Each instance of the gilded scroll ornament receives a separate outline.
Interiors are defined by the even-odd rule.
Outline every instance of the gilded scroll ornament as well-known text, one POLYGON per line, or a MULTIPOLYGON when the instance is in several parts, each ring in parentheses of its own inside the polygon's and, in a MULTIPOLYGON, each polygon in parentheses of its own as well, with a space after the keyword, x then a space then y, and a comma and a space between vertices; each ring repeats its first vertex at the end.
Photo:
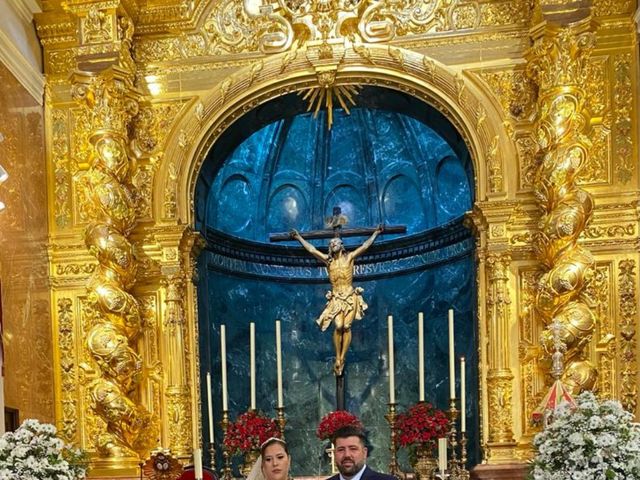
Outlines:
POLYGON ((55 199, 55 223, 58 228, 64 228, 69 224, 71 219, 70 209, 71 197, 70 193, 71 185, 71 180, 69 170, 69 143, 66 111, 61 109, 54 109, 51 114, 52 144, 51 154, 54 167, 55 183, 54 191, 55 199))
POLYGON ((90 274, 94 272, 97 266, 93 263, 81 264, 71 263, 73 264, 65 264, 67 265, 59 264, 56 267, 56 274, 61 276, 70 275, 79 275, 90 274))
POLYGON ((534 193, 542 213, 534 246, 539 258, 547 270, 540 279, 536 299, 536 307, 548 329, 543 336, 543 346, 549 356, 553 353, 553 337, 549 329, 551 324, 561 324, 560 339, 566 347, 564 370, 561 381, 576 394, 584 390, 591 390, 596 386, 597 370, 587 357, 587 349, 594 333, 595 317, 589 306, 584 303, 580 293, 593 274, 594 259, 590 252, 578 244, 578 239, 592 216, 593 208, 593 197, 577 185, 577 178, 589 160, 590 141, 585 134, 589 119, 586 112, 584 85, 589 72, 589 58, 595 42, 588 20, 565 28, 549 27, 540 33, 529 53, 529 72, 538 85, 540 93, 538 104, 540 115, 537 122, 538 164, 535 175, 534 193))
POLYGON ((489 175, 489 190, 493 193, 501 191, 503 188, 503 174, 501 161, 498 156, 499 136, 496 134, 491 144, 487 153, 487 163, 489 175))
POLYGON ((386 42, 400 36, 436 31, 445 31, 453 28, 464 29, 477 26, 479 22, 479 2, 462 2, 458 0, 410 0, 401 4, 392 0, 320 0, 316 2, 303 2, 295 0, 226 0, 213 10, 205 22, 205 43, 209 45, 210 54, 218 54, 225 51, 237 53, 258 50, 266 54, 280 53, 289 50, 298 43, 311 42, 326 44, 332 40, 353 37, 362 42, 373 43, 386 42))
POLYGON ((112 41, 114 33, 113 22, 113 17, 103 11, 99 10, 96 6, 92 6, 89 10, 86 16, 82 18, 80 23, 83 43, 100 43, 112 41))
POLYGON ((165 200, 164 203, 164 214, 166 218, 175 218, 176 214, 177 204, 176 184, 178 176, 178 169, 175 163, 173 162, 169 165, 168 172, 168 177, 165 188, 164 195, 165 200))
POLYGON ((529 133, 519 136, 516 138, 516 146, 518 154, 519 166, 519 182, 520 188, 530 188, 534 181, 536 168, 535 159, 535 154, 537 149, 537 145, 534 136, 529 133))
POLYGON ((624 225, 614 225, 606 227, 602 226, 590 226, 585 230, 584 235, 588 238, 593 239, 606 237, 611 238, 615 238, 632 237, 636 235, 636 225, 631 223, 624 225))
POLYGON ((140 38, 135 47, 136 61, 144 63, 209 56, 213 58, 230 54, 274 54, 296 49, 305 43, 324 44, 347 39, 354 43, 381 43, 391 41, 412 41, 445 32, 473 33, 478 30, 510 25, 519 26, 528 25, 532 7, 530 0, 409 0, 402 2, 395 0, 322 0, 318 2, 286 0, 223 0, 216 3, 205 18, 200 31, 193 32, 191 24, 180 35, 164 36, 166 30, 156 27, 158 35, 140 38))
POLYGON ((615 320, 612 309, 612 303, 610 298, 612 269, 611 264, 597 264, 594 269, 593 278, 586 286, 583 293, 585 300, 591 305, 596 319, 597 327, 595 332, 593 345, 596 351, 598 368, 598 393, 603 397, 612 399, 615 395, 615 388, 616 383, 615 374, 615 342, 613 342, 616 333, 615 320))
POLYGON ((502 372, 489 372, 487 376, 488 406, 490 414, 489 431, 489 442, 496 444, 504 443, 509 444, 513 443, 513 420, 511 411, 512 407, 512 386, 513 376, 510 371, 504 371, 502 372))
POLYGON ((594 0, 594 12, 595 16, 600 17, 623 14, 624 13, 630 13, 632 10, 634 2, 631 0, 594 0))
POLYGON ((64 297, 58 299, 57 304, 58 330, 58 345, 60 356, 64 361, 61 371, 61 385, 62 427, 60 433, 64 440, 71 442, 76 441, 78 430, 78 409, 77 398, 75 393, 78 381, 78 369, 75 360, 76 356, 75 345, 73 306, 72 298, 64 297))
POLYGON ((129 157, 127 131, 131 118, 137 111, 137 104, 129 76, 117 67, 112 68, 99 76, 79 75, 73 90, 74 98, 89 109, 91 133, 89 139, 94 150, 93 161, 83 180, 84 195, 88 202, 86 210, 89 222, 84 233, 85 244, 98 261, 98 265, 88 284, 88 302, 92 311, 90 328, 86 336, 86 348, 94 364, 95 376, 88 386, 91 410, 105 425, 93 439, 96 449, 102 456, 119 457, 145 453, 156 443, 156 423, 135 396, 143 374, 142 361, 134 345, 141 332, 142 325, 138 302, 129 292, 136 280, 137 264, 132 245, 128 238, 135 224, 134 201, 129 183, 135 164, 129 157))
POLYGON ((631 75, 631 54, 624 54, 614 58, 614 97, 613 101, 614 107, 613 144, 614 157, 617 162, 615 169, 616 179, 623 184, 627 184, 631 181, 636 170, 637 161, 634 159, 632 133, 634 122, 632 118, 633 112, 633 85, 631 75))
POLYGON ((533 2, 526 0, 510 0, 506 1, 500 1, 478 2, 479 14, 479 22, 481 27, 494 26, 500 26, 512 24, 522 24, 526 22, 530 19, 533 2))
POLYGON ((499 101, 505 117, 510 117, 516 120, 526 120, 532 115, 535 105, 536 97, 535 86, 531 80, 527 77, 524 71, 516 69, 504 71, 484 71, 479 74, 499 101))
POLYGON ((638 405, 638 391, 637 376, 638 372, 637 355, 637 332, 636 323, 638 315, 638 302, 636 286, 637 282, 637 266, 634 260, 627 259, 618 262, 619 304, 620 315, 619 328, 619 337, 618 344, 620 349, 619 356, 622 365, 621 378, 621 401, 626 410, 635 413, 638 405))
POLYGON ((520 337, 519 356, 521 365, 520 370, 520 379, 522 395, 522 413, 524 433, 528 435, 534 434, 530 420, 533 412, 539 404, 544 394, 541 389, 539 372, 541 362, 539 340, 540 333, 543 328, 538 318, 535 302, 537 288, 542 272, 536 270, 524 269, 519 271, 519 319, 520 337))

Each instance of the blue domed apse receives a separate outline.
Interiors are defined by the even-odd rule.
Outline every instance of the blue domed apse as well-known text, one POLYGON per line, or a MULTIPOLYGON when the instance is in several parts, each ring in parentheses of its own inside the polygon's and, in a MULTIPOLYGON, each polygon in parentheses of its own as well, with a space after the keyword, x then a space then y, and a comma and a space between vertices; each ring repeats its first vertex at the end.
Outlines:
MULTIPOLYGON (((269 234, 322 229, 336 206, 349 220, 347 227, 374 227, 379 224, 406 226, 406 234, 383 235, 356 263, 354 285, 362 287, 369 307, 361 321, 354 322, 346 365, 346 408, 360 416, 370 433, 370 466, 385 472, 389 461, 389 429, 385 420, 388 398, 387 315, 394 315, 396 399, 400 411, 418 401, 417 312, 425 315, 426 399, 443 410, 448 407, 448 369, 447 310, 455 309, 456 355, 467 357, 467 409, 471 463, 479 459, 477 339, 474 239, 463 223, 463 215, 472 208, 474 191, 473 167, 466 145, 452 124, 434 108, 400 92, 365 86, 350 116, 336 109, 332 130, 327 129, 324 111, 315 120, 297 95, 286 95, 250 111, 234 123, 212 147, 202 167, 195 191, 196 227, 207 241, 199 260, 198 295, 201 379, 209 370, 215 378, 220 379, 220 325, 226 325, 229 405, 231 419, 249 408, 249 322, 256 322, 257 347, 257 409, 275 416, 276 396, 275 319, 282 321, 286 434, 292 448, 293 475, 322 475, 330 472, 323 445, 314 435, 321 416, 335 409, 335 379, 332 369, 334 354, 331 331, 321 332, 314 321, 326 305, 325 293, 330 288, 324 267, 295 242, 269 243, 269 234)), ((214 381, 214 421, 220 425, 220 381, 214 381)), ((345 237, 347 250, 361 244, 367 237, 345 237)), ((400 453, 402 468, 409 469, 406 453, 400 453)), ((326 248, 327 240, 312 241, 320 249, 326 248)), ((203 420, 207 418, 206 403, 202 409, 203 420)))

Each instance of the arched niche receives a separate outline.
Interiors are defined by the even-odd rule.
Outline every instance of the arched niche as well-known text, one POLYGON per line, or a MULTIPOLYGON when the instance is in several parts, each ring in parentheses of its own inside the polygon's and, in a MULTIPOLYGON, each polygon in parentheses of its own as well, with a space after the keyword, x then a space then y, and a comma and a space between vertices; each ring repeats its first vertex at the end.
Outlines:
MULTIPOLYGON (((341 60, 336 63, 335 84, 353 84, 379 86, 404 93, 431 106, 449 120, 452 130, 461 136, 469 151, 469 160, 473 165, 473 196, 476 201, 489 202, 507 199, 515 195, 514 186, 508 181, 495 181, 496 177, 500 180, 508 159, 516 158, 514 146, 500 120, 501 116, 492 100, 471 81, 461 74, 452 72, 436 62, 420 54, 395 48, 367 45, 370 54, 366 59, 347 47, 341 60)), ((318 78, 309 54, 293 56, 285 54, 262 59, 240 70, 223 82, 208 95, 193 99, 191 105, 176 127, 176 133, 169 140, 154 181, 153 205, 154 215, 161 224, 195 224, 194 211, 196 181, 208 153, 223 133, 231 128, 237 119, 250 112, 258 112, 269 100, 307 88, 318 86, 318 78)), ((189 323, 196 332, 195 308, 187 312, 189 323)), ((437 287, 454 291, 456 287, 452 284, 437 287)), ((482 281, 478 295, 487 285, 482 281)), ((455 276, 455 267, 451 267, 451 275, 455 276)))
MULTIPOLYGON (((324 110, 315 120, 300 97, 292 93, 275 98, 238 118, 213 144, 200 170, 195 193, 195 227, 207 241, 198 263, 198 323, 201 374, 220 371, 219 345, 221 324, 226 327, 229 404, 232 418, 248 408, 248 321, 254 321, 257 331, 257 408, 268 413, 275 410, 274 319, 279 319, 283 326, 282 342, 286 363, 284 378, 289 430, 286 435, 292 440, 293 472, 297 475, 312 473, 304 459, 314 458, 315 426, 323 413, 335 408, 335 383, 331 366, 333 347, 330 332, 321 333, 313 322, 324 306, 327 283, 324 271, 295 241, 281 246, 268 243, 269 232, 297 229, 320 229, 334 206, 339 205, 355 227, 400 223, 407 225, 408 235, 384 237, 357 264, 356 286, 362 287, 369 308, 363 320, 353 325, 354 340, 347 357, 346 408, 364 417, 373 445, 384 446, 386 439, 384 413, 387 383, 386 334, 387 313, 396 316, 396 352, 400 360, 397 365, 399 406, 403 408, 417 399, 417 312, 425 313, 428 372, 426 376, 427 399, 446 409, 447 384, 440 376, 446 370, 447 308, 456 308, 460 353, 477 366, 477 341, 473 235, 461 225, 464 214, 472 208, 474 177, 467 145, 446 117, 429 105, 397 90, 364 86, 350 115, 336 109, 332 128, 328 130, 324 110), (467 202, 451 201, 443 211, 456 214, 442 220, 439 195, 448 180, 453 190, 465 189, 467 202)), ((477 369, 468 373, 468 406, 474 412, 479 412, 477 369)), ((478 458, 478 425, 470 421, 470 458, 478 458)), ((384 447, 370 461, 379 470, 389 461, 384 447)), ((348 249, 362 242, 365 238, 346 238, 348 249)), ((214 397, 222 395, 219 384, 213 384, 214 397)), ((214 412, 216 425, 220 419, 219 412, 214 412)), ((326 240, 315 243, 324 249, 326 240)))

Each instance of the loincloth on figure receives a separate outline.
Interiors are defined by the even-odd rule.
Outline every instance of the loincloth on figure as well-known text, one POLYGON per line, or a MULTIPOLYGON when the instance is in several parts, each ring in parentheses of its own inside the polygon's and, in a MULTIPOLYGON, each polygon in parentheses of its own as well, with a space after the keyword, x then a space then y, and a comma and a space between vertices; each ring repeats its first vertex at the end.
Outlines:
POLYGON ((336 294, 329 290, 326 295, 328 301, 323 311, 316 321, 321 330, 325 331, 334 320, 340 315, 345 319, 344 329, 348 329, 351 325, 350 314, 355 311, 354 319, 358 320, 362 319, 364 312, 368 307, 362 296, 363 289, 360 287, 336 294))

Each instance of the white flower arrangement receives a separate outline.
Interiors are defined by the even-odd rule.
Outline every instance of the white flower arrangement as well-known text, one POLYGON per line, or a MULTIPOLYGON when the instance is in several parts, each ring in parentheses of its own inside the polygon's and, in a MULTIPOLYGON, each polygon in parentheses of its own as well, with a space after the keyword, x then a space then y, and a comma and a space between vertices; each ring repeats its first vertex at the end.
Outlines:
POLYGON ((25 421, 15 432, 7 432, 0 439, 0 480, 76 480, 85 478, 87 467, 84 453, 80 450, 67 445, 56 436, 56 428, 50 424, 41 424, 36 420, 30 419, 25 421))
POLYGON ((552 421, 543 431, 536 435, 534 442, 536 452, 529 478, 535 480, 635 480, 640 479, 640 426, 633 423, 633 415, 625 411, 618 401, 605 401, 600 403, 593 393, 585 392, 577 396, 575 409, 567 403, 560 404, 554 412, 552 421))

